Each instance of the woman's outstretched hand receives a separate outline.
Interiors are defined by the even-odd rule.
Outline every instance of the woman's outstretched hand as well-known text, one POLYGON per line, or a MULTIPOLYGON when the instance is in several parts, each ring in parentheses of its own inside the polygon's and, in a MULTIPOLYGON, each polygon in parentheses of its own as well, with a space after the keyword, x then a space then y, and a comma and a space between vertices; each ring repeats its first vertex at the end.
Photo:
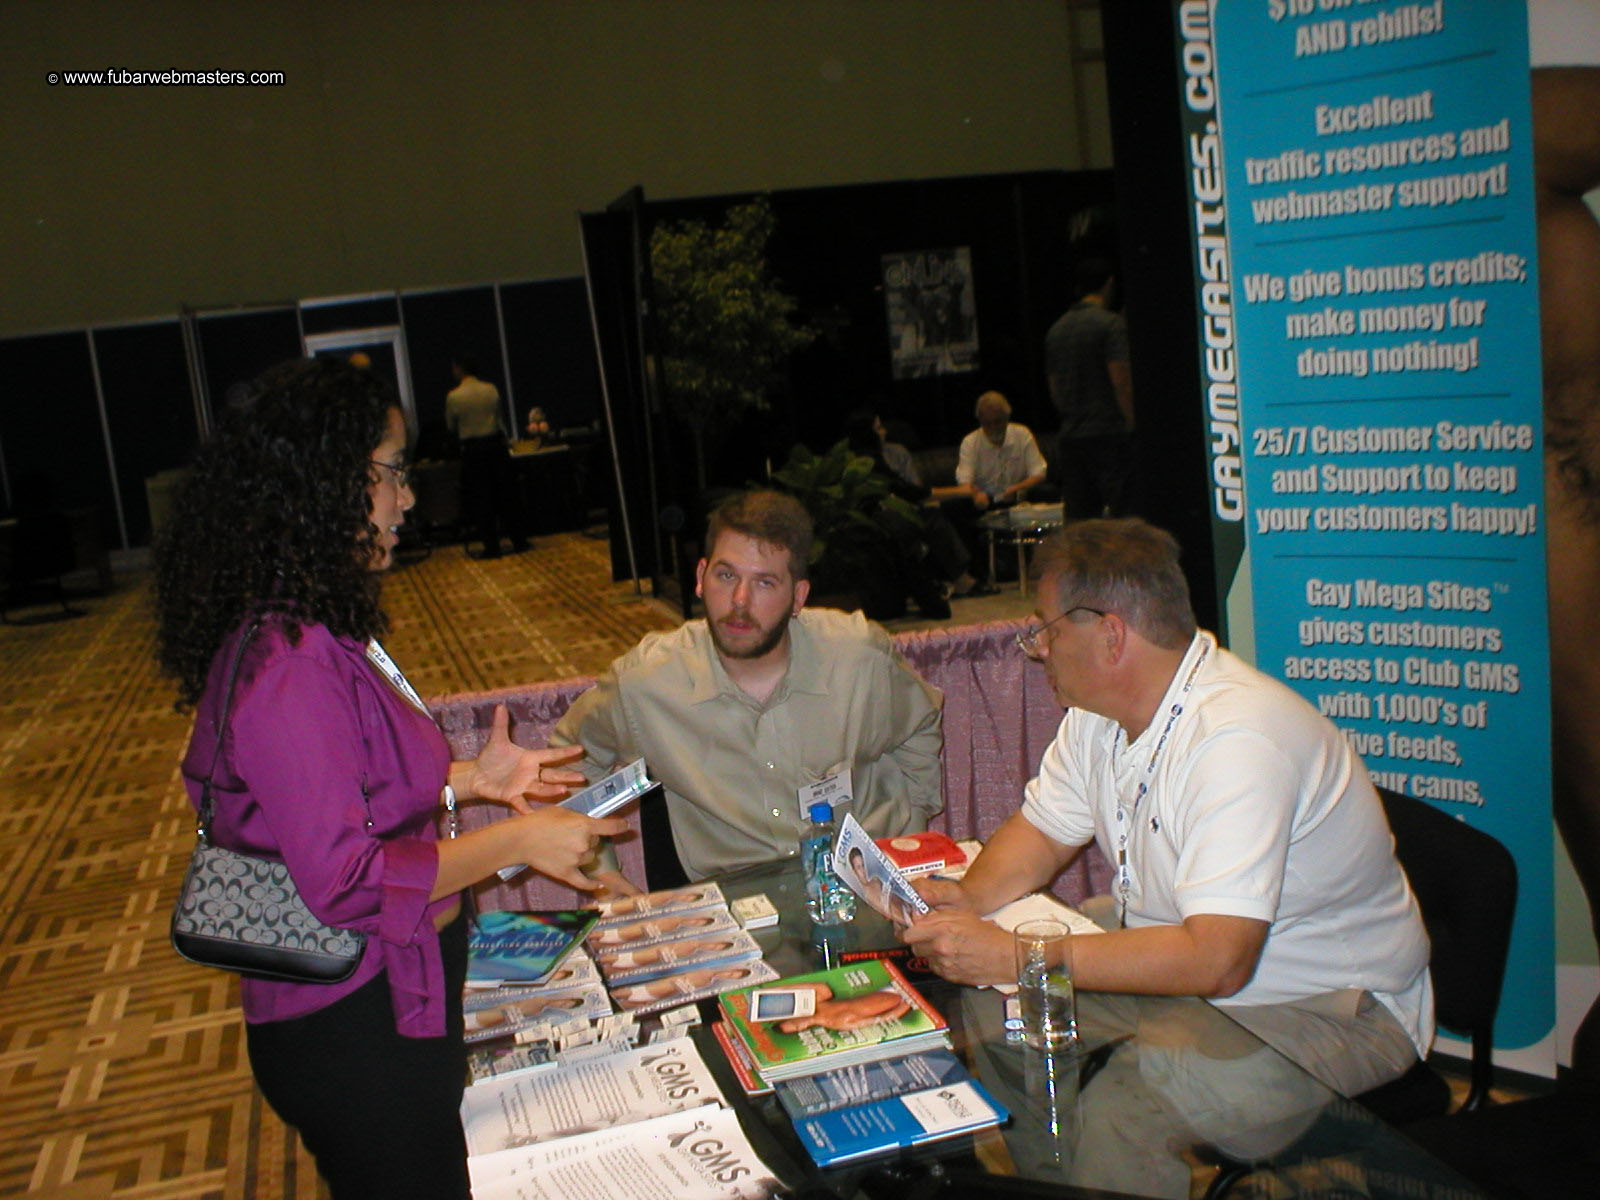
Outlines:
POLYGON ((585 786, 588 781, 582 773, 562 766, 583 757, 582 746, 528 749, 515 745, 509 737, 509 716, 503 703, 495 708, 489 739, 466 775, 467 794, 462 799, 484 799, 506 804, 524 815, 536 811, 528 799, 561 800, 575 787, 585 786))

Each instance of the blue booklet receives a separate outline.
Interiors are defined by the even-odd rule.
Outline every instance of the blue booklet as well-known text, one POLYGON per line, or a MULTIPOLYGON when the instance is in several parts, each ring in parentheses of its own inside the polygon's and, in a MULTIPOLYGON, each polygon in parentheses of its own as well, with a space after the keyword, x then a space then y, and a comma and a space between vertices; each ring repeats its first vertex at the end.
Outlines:
POLYGON ((797 1121, 831 1111, 927 1089, 942 1084, 964 1082, 971 1078, 966 1069, 950 1050, 934 1050, 925 1052, 861 1063, 780 1082, 776 1086, 776 1095, 791 1119, 797 1121))
POLYGON ((598 915, 591 909, 520 913, 504 911, 480 912, 469 931, 467 978, 468 986, 531 985, 544 982, 591 929, 598 915))
POLYGON ((945 1083, 904 1095, 846 1107, 794 1122, 798 1137, 818 1166, 829 1166, 1000 1125, 1009 1119, 1009 1112, 971 1078, 962 1081, 945 1083))

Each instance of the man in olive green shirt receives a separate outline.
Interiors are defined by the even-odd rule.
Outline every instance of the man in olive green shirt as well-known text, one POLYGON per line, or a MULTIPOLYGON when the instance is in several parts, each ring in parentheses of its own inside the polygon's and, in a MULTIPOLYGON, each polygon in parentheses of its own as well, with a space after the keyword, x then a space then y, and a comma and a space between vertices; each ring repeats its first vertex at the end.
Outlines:
MULTIPOLYGON (((794 498, 768 491, 733 496, 712 514, 696 583, 708 615, 668 633, 652 634, 612 664, 593 689, 579 697, 553 733, 552 745, 583 744, 586 769, 596 774, 639 756, 664 788, 678 857, 691 879, 794 854, 805 823, 803 791, 848 769, 853 815, 876 837, 921 830, 942 807, 940 693, 911 671, 883 630, 856 613, 802 609, 810 588, 804 574, 812 536, 810 520, 794 498)), ((638 890, 607 862, 595 875, 617 891, 638 890)))

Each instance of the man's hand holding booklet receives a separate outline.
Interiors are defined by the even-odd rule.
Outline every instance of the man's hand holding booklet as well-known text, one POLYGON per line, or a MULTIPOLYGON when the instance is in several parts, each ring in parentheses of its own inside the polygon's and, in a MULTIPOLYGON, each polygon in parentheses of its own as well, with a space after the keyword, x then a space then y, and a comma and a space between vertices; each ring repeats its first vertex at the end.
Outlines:
POLYGON ((835 844, 832 863, 834 871, 860 897, 881 914, 896 924, 905 926, 931 910, 903 873, 852 815, 846 814, 835 844))

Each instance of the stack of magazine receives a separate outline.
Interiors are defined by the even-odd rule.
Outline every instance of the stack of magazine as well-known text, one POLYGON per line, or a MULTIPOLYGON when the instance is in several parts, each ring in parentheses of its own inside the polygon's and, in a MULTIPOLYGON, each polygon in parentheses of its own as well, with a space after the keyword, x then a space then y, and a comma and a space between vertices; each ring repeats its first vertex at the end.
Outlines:
POLYGON ((593 909, 573 909, 556 912, 484 912, 477 917, 467 940, 467 989, 462 1001, 469 1044, 522 1033, 526 1030, 609 1016, 612 1009, 597 969, 578 945, 596 921, 593 909))
POLYGON ((798 1138, 818 1165, 828 1166, 1002 1124, 1010 1117, 950 1052, 946 1022, 890 962, 867 960, 847 966, 786 978, 773 985, 742 989, 721 997, 722 1020, 714 1029, 743 1087, 754 1094, 771 1087, 794 1123, 798 1138))
POLYGON ((604 902, 597 907, 598 918, 588 936, 587 947, 603 976, 618 1009, 638 1015, 675 1007, 734 988, 774 979, 777 973, 761 960, 761 947, 731 914, 722 892, 715 884, 699 884, 604 902))
POLYGON ((777 1097, 794 1123, 799 1140, 819 1166, 827 1166, 1004 1124, 1010 1115, 969 1073, 950 1050, 937 1050, 838 1068, 776 1084, 777 1097))
POLYGON ((779 1184, 753 1151, 691 1039, 682 1037, 668 1043, 515 1071, 467 1088, 462 1107, 474 1200, 592 1200, 599 1195, 611 1200, 757 1200, 774 1192, 779 1184))
POLYGON ((720 996, 723 1018, 714 1029, 747 1091, 763 1091, 776 1082, 840 1067, 949 1046, 947 1022, 891 963, 872 958, 855 964, 786 978, 775 984, 741 988, 720 996))
POLYGON ((528 1029, 607 1016, 612 1010, 598 971, 579 944, 598 918, 594 910, 564 910, 547 912, 485 912, 478 915, 469 936, 467 982, 464 1003, 466 1041, 474 1043, 517 1034, 528 1029))

